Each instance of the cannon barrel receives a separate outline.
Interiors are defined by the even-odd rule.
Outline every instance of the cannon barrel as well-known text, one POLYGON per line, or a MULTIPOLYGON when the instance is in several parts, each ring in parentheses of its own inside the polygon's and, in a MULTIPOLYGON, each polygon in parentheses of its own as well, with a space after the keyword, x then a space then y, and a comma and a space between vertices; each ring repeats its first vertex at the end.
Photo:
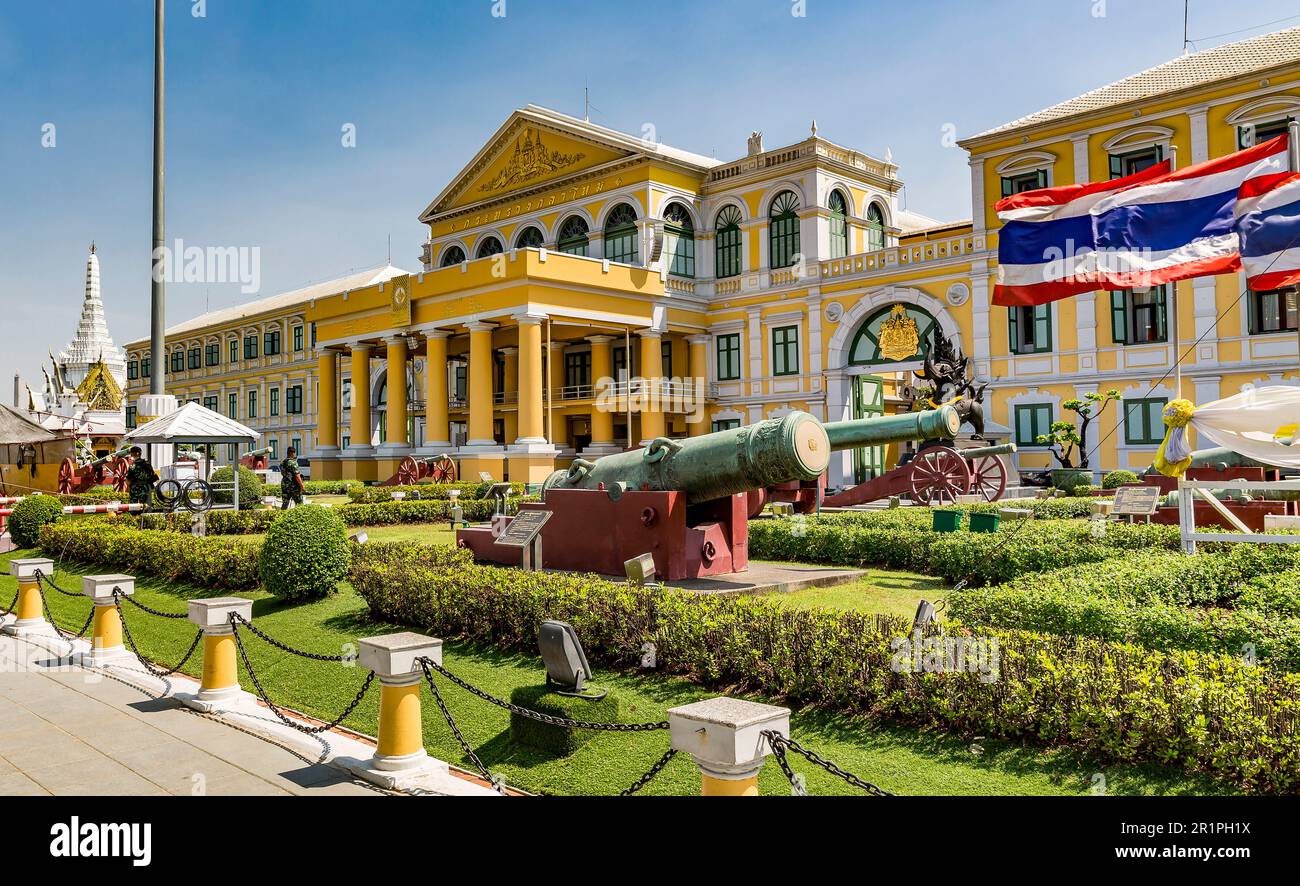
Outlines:
POLYGON ((260 449, 248 451, 243 457, 255 457, 263 455, 267 455, 271 453, 271 447, 265 447, 260 449))
POLYGON ((813 416, 796 410, 779 419, 771 419, 747 426, 676 441, 660 438, 644 449, 605 456, 594 462, 576 458, 568 471, 557 471, 544 482, 542 498, 549 489, 598 489, 602 484, 611 498, 617 499, 625 490, 680 491, 686 494, 688 504, 695 504, 792 481, 817 479, 828 466, 831 450, 825 429, 813 416))
POLYGON ((975 459, 989 456, 1008 455, 1016 453, 1018 450, 1017 445, 1013 443, 1007 443, 960 450, 958 454, 967 459, 975 459))
POLYGON ((105 464, 114 459, 129 456, 132 447, 126 447, 113 453, 96 459, 88 464, 88 467, 96 467, 102 464, 105 464))
POLYGON ((952 439, 958 432, 961 423, 959 414, 954 407, 946 405, 933 410, 874 417, 845 421, 829 422, 824 425, 832 451, 838 451, 898 442, 927 440, 939 438, 952 439))

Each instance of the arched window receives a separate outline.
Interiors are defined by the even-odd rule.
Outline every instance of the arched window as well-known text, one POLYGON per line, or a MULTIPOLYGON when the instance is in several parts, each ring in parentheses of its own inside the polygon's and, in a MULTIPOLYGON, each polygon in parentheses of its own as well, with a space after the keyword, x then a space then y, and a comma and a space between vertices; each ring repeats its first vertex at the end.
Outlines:
POLYGON ((832 190, 828 200, 829 215, 830 259, 842 258, 848 255, 849 249, 848 219, 847 202, 842 192, 838 190, 832 190))
POLYGON ((774 198, 771 205, 769 223, 769 263, 771 268, 781 268, 793 266, 800 251, 800 236, 798 211, 799 207, 799 199, 792 191, 783 191, 774 198))
POLYGON ((501 241, 496 236, 488 236, 482 240, 478 248, 476 258, 484 258, 503 253, 504 251, 501 241))
POLYGON ((606 220, 604 240, 604 257, 611 261, 626 264, 636 264, 638 260, 636 213, 630 205, 623 203, 615 207, 606 220))
POLYGON ((574 255, 587 256, 589 244, 588 235, 589 228, 585 220, 578 216, 570 216, 561 226, 557 240, 557 247, 560 252, 574 255))
POLYGON ((680 203, 671 203, 664 212, 666 244, 670 260, 669 273, 674 275, 693 278, 696 274, 695 236, 691 216, 680 203))
POLYGON ((716 278, 725 278, 739 275, 742 270, 742 241, 740 225, 741 219, 740 211, 733 205, 723 207, 716 217, 715 250, 716 278))
POLYGON ((880 309, 868 317, 856 332, 848 352, 848 365, 869 365, 902 362, 921 361, 930 346, 932 333, 937 321, 925 310, 911 304, 895 304, 880 309), (915 335, 915 352, 906 356, 900 355, 898 349, 910 346, 915 335), (882 334, 886 340, 884 350, 888 353, 882 353, 882 334))
POLYGON ((528 226, 517 237, 515 245, 516 248, 539 248, 543 246, 544 242, 544 238, 542 233, 536 226, 528 226))
POLYGON ((873 202, 868 207, 866 233, 866 248, 868 252, 883 250, 885 246, 884 216, 880 206, 873 202))
POLYGON ((442 254, 440 263, 440 267, 447 267, 465 262, 466 258, 464 250, 458 246, 453 246, 446 249, 442 254))

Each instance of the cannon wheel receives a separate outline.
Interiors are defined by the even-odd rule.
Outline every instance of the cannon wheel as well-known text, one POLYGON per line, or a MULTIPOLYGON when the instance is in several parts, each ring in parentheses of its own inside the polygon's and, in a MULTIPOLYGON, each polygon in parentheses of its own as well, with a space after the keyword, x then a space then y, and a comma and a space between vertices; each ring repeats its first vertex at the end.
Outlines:
POLYGON ((986 501, 993 502, 999 500, 1005 492, 1007 485, 1007 472, 1004 462, 1000 457, 993 455, 988 455, 972 461, 973 492, 977 492, 984 497, 986 501))
POLYGON ((970 469, 966 460, 955 451, 947 447, 933 447, 919 454, 910 464, 911 468, 910 481, 912 499, 927 505, 955 503, 957 496, 965 494, 970 490, 972 481, 970 469))
POLYGON ((407 456, 402 459, 395 477, 396 485, 414 485, 418 482, 420 474, 419 464, 413 456, 407 456))
POLYGON ((457 469, 455 461, 446 455, 430 461, 430 475, 434 483, 453 483, 457 481, 457 469))
POLYGON ((119 457, 113 459, 108 466, 108 473, 111 478, 114 491, 120 493, 125 493, 129 491, 128 475, 132 462, 128 457, 119 457))
POLYGON ((58 493, 64 495, 72 493, 73 489, 73 484, 78 474, 75 460, 68 456, 60 465, 58 479, 58 493))

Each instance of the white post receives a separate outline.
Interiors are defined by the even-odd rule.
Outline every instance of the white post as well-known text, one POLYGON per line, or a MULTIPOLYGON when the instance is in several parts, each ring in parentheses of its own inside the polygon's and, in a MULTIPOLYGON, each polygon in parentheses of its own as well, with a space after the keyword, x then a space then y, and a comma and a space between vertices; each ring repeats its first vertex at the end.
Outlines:
POLYGON ((789 736, 790 709, 725 697, 718 697, 674 708, 668 711, 672 748, 691 755, 700 769, 702 796, 758 796, 758 775, 772 748, 762 732, 773 731, 785 737, 789 736))
MULTIPOLYGON (((1289 137, 1288 144, 1289 167, 1291 172, 1300 172, 1300 120, 1292 119, 1288 126, 1289 137)), ((1300 313, 1300 294, 1296 294, 1297 312, 1300 313)), ((1300 323, 1297 323, 1297 339, 1300 344, 1300 323)), ((1285 303, 1282 308, 1283 316, 1285 322, 1285 303)))
MULTIPOLYGON (((1168 301, 1172 348, 1174 363, 1174 399, 1182 398, 1182 370, 1180 356, 1180 345, 1177 302, 1177 281, 1171 284, 1171 292, 1168 301)), ((1177 145, 1170 144, 1169 149, 1170 171, 1177 170, 1177 145)))
POLYGON ((134 576, 110 574, 83 577, 82 592, 93 603, 91 649, 86 662, 93 667, 100 667, 130 657, 123 643, 123 625, 118 611, 115 591, 124 596, 134 595, 134 576))
POLYGON ((1177 488, 1178 496, 1179 518, 1182 551, 1186 554, 1197 554, 1197 546, 1195 540, 1190 537, 1195 530, 1195 524, 1191 490, 1186 487, 1186 481, 1179 479, 1177 488))
POLYGON ((37 572, 46 577, 52 577, 54 573, 54 563, 51 559, 36 558, 32 559, 14 559, 9 562, 10 574, 17 579, 18 591, 14 612, 15 620, 4 625, 3 633, 14 636, 55 635, 55 629, 44 619, 44 610, 37 572))

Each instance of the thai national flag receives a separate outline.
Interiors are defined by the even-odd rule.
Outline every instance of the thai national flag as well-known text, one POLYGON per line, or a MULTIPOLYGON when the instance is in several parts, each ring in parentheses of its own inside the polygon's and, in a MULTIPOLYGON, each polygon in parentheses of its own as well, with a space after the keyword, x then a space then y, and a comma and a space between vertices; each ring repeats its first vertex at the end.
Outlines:
POLYGON ((1250 288, 1257 291, 1267 291, 1300 284, 1300 173, 1287 172, 1259 177, 1243 184, 1236 210, 1241 241, 1241 257, 1250 288))
POLYGON ((1287 162, 1287 135, 1227 156, 1170 172, 1168 163, 1159 164, 1136 175, 1116 181, 1030 191, 1001 200, 995 208, 1005 224, 999 235, 999 279, 992 302, 1001 305, 1040 304, 1089 290, 1145 288, 1179 280, 1234 271, 1242 267, 1235 213, 1239 190, 1246 181, 1285 170, 1287 162))

